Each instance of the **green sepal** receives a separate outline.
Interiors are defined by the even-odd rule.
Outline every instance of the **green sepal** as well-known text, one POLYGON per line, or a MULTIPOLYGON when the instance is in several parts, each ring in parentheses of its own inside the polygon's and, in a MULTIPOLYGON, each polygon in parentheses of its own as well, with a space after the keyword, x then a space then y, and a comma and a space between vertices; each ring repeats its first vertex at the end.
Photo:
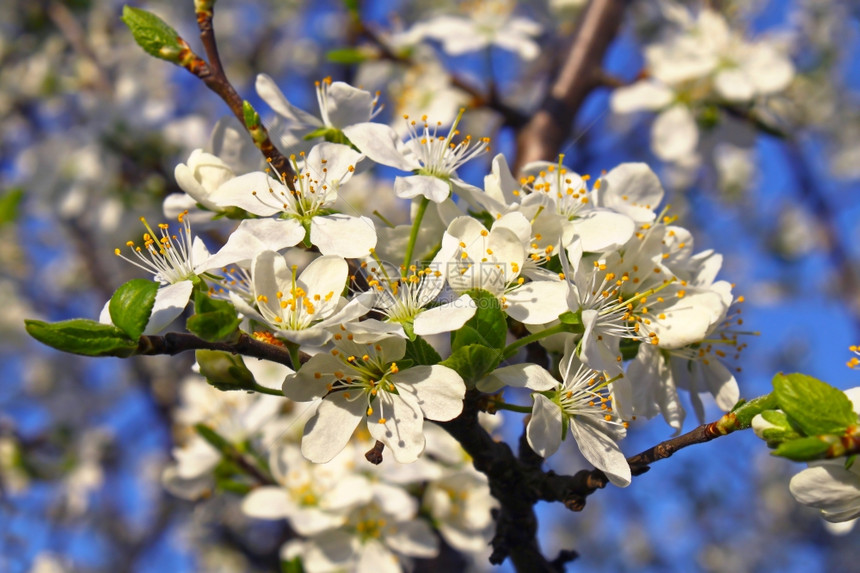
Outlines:
POLYGON ((179 64, 183 50, 187 49, 175 29, 174 29, 153 13, 126 5, 123 9, 121 20, 127 25, 133 36, 136 43, 152 56, 179 64))
POLYGON ((857 423, 857 415, 854 411, 852 402, 842 391, 810 376, 798 373, 786 375, 779 373, 773 377, 774 392, 780 408, 784 411, 805 435, 810 436, 829 434, 844 434, 847 427, 857 423))
POLYGON ((200 373, 204 376, 209 384, 221 391, 229 391, 240 390, 247 391, 254 390, 257 385, 253 375, 245 365, 241 356, 232 354, 228 352, 209 350, 196 350, 195 356, 200 369, 200 373))
POLYGON ((474 388, 477 381, 481 379, 495 369, 502 359, 502 352, 496 349, 477 344, 472 344, 458 349, 452 353, 450 357, 439 363, 453 369, 461 376, 469 389, 474 388))
POLYGON ((61 351, 87 356, 103 356, 128 357, 135 353, 138 346, 137 340, 132 340, 120 329, 112 325, 108 325, 86 319, 73 319, 55 323, 48 323, 37 320, 25 320, 25 328, 30 335, 40 342, 61 351))
POLYGON ((330 50, 327 52, 326 56, 329 62, 349 65, 362 63, 368 59, 368 54, 363 50, 356 48, 348 47, 346 48, 342 48, 330 50))
POLYGON ((242 107, 244 123, 248 129, 253 129, 259 126, 260 122, 260 116, 253 107, 247 100, 243 100, 242 107))
POLYGON ((771 393, 766 395, 755 398, 748 401, 740 400, 735 405, 730 412, 725 415, 717 422, 717 426, 725 433, 738 430, 746 429, 751 427, 752 421, 755 416, 760 413, 778 408, 778 403, 775 393, 771 393))
POLYGON ((466 292, 476 304, 476 312, 460 329, 453 333, 451 347, 454 352, 463 347, 478 344, 490 348, 502 350, 505 346, 507 331, 507 324, 505 315, 497 298, 488 291, 480 289, 474 289, 466 292))
POLYGON ((407 340, 406 347, 405 358, 412 360, 415 364, 422 365, 434 365, 441 362, 441 357, 433 347, 419 336, 412 340, 407 340))
POLYGON ((186 320, 186 328, 201 339, 212 342, 223 341, 235 338, 238 334, 238 327, 241 322, 233 304, 225 300, 214 299, 208 295, 205 283, 201 283, 195 290, 194 295, 195 314, 186 320))
POLYGON ((824 458, 830 446, 830 444, 814 436, 783 442, 771 454, 800 462, 805 461, 809 461, 824 458))
POLYGON ((109 311, 111 319, 114 325, 126 333, 129 338, 138 339, 144 331, 149 321, 160 284, 152 280, 140 279, 132 279, 119 287, 109 301, 109 311))
POLYGON ((575 313, 571 311, 567 311, 558 316, 559 321, 565 324, 574 325, 582 325, 581 311, 578 311, 575 313))

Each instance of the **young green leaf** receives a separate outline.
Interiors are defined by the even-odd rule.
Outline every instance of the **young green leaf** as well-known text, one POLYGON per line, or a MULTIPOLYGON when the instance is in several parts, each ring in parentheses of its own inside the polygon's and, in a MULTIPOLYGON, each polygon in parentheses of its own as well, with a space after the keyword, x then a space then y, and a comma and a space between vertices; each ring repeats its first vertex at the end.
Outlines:
POLYGON ((237 334, 240 320, 234 307, 229 301, 212 299, 202 286, 194 291, 195 314, 186 321, 186 328, 200 338, 211 342, 227 340, 237 334))
POLYGON ((464 326, 453 334, 452 349, 454 351, 466 346, 477 344, 490 348, 504 349, 507 331, 507 325, 504 313, 501 309, 498 299, 488 291, 476 289, 467 293, 475 302, 477 309, 474 316, 466 322, 464 326))
POLYGON ((476 382, 494 369, 501 361, 502 353, 498 350, 478 344, 474 344, 458 348, 449 358, 439 363, 455 370, 464 380, 468 388, 474 388, 476 382))
POLYGON ((813 377, 798 373, 786 375, 779 373, 773 377, 773 385, 779 406, 797 425, 802 432, 808 436, 827 434, 842 434, 848 426, 857 423, 857 415, 849 398, 841 391, 813 377))
POLYGON ((159 286, 157 282, 144 279, 132 279, 118 288, 110 299, 109 306, 109 311, 112 323, 126 333, 129 338, 138 339, 144 331, 150 318, 159 286))
POLYGON ((160 18, 154 14, 145 10, 131 7, 127 5, 123 7, 121 20, 128 26, 137 44, 152 56, 179 64, 182 52, 187 48, 175 30, 160 18))
POLYGON ((824 457, 830 446, 827 442, 823 441, 816 437, 806 437, 798 439, 784 442, 772 452, 774 455, 800 462, 803 461, 810 461, 824 457))
POLYGON ((137 341, 130 339, 120 328, 84 319, 73 319, 55 323, 48 323, 36 320, 25 320, 26 330, 34 338, 42 343, 62 351, 88 356, 104 356, 127 357, 135 353, 138 345, 137 341))
POLYGON ((405 358, 412 360, 415 364, 422 365, 433 365, 437 364, 441 361, 441 357, 435 349, 421 337, 417 337, 413 340, 407 340, 405 358))

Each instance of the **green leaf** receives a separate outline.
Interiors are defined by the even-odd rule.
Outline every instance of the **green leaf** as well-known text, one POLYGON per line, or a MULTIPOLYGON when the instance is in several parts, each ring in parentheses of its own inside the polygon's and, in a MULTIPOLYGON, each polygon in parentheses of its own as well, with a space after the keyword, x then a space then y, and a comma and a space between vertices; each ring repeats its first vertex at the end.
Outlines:
POLYGON ((777 447, 771 454, 796 461, 810 461, 824 457, 830 445, 816 437, 806 437, 798 439, 784 442, 777 447))
POLYGON ((255 390, 256 382, 253 375, 245 365, 241 356, 232 354, 228 352, 208 350, 197 350, 195 356, 200 369, 200 373, 204 376, 209 384, 222 391, 245 390, 255 390))
POLYGON ((143 279, 133 279, 120 286, 114 293, 109 302, 109 311, 112 322, 132 339, 138 339, 143 332, 150 318, 159 286, 155 281, 143 279))
POLYGON ((283 559, 281 562, 281 573, 305 573, 301 557, 297 556, 292 559, 288 561, 283 559))
POLYGON ((195 431, 208 443, 223 454, 228 455, 234 452, 234 447, 228 440, 223 437, 213 429, 205 424, 201 423, 194 424, 195 431))
POLYGON ((159 17, 145 10, 131 7, 126 5, 123 9, 122 21, 128 26, 137 44, 152 56, 178 64, 183 50, 187 49, 177 32, 159 17))
POLYGON ((493 370, 501 362, 502 354, 499 350, 476 344, 460 347, 449 358, 439 363, 457 371, 464 380, 468 388, 474 388, 476 382, 493 370))
POLYGON ((805 435, 810 436, 826 434, 843 434, 847 427, 857 423, 857 415, 849 398, 841 391, 813 377, 798 373, 786 375, 779 373, 774 376, 773 383, 778 404, 805 435))
POLYGON ((501 309, 498 299, 488 291, 477 289, 468 291, 469 296, 474 300, 477 308, 474 316, 470 319, 457 331, 453 334, 452 343, 452 352, 466 346, 477 344, 490 348, 496 348, 500 350, 504 348, 507 331, 507 324, 504 312, 501 309))
POLYGON ((229 301, 214 299, 207 294, 205 284, 201 284, 194 292, 195 314, 186 321, 186 328, 201 339, 212 342, 223 341, 232 338, 238 334, 238 327, 241 322, 233 305, 229 301))
POLYGON ((25 326, 28 333, 37 340, 56 349, 66 352, 88 356, 106 356, 127 357, 133 354, 138 346, 138 342, 129 338, 122 330, 112 325, 108 325, 85 319, 74 319, 55 323, 48 323, 36 320, 25 320, 25 326))
POLYGON ((327 59, 331 62, 339 64, 344 64, 348 65, 361 63, 367 60, 367 52, 357 48, 348 47, 346 48, 334 49, 327 52, 327 59))
POLYGON ((24 195, 23 189, 15 188, 6 191, 0 198, 0 227, 10 223, 14 223, 19 218, 19 207, 24 195))
POLYGON ((412 360, 415 364, 422 365, 433 365, 437 364, 441 361, 441 357, 432 346, 419 336, 412 340, 407 340, 405 358, 412 360))
POLYGON ((245 125, 248 129, 253 129, 259 126, 260 122, 260 116, 249 102, 245 100, 242 105, 243 113, 243 117, 245 125))

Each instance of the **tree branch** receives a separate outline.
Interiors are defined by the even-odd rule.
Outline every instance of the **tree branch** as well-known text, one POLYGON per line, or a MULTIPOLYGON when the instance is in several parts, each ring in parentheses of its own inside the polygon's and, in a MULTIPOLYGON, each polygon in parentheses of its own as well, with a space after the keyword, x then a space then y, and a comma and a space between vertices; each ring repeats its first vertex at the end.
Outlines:
MULTIPOLYGON (((455 438, 472 458, 474 467, 487 476, 492 495, 500 502, 500 508, 496 514, 496 533, 492 541, 493 551, 490 558, 491 563, 499 565, 509 556, 517 571, 563 571, 565 563, 577 557, 575 552, 565 551, 553 562, 542 555, 536 538, 538 523, 533 507, 539 501, 562 502, 569 510, 580 511, 585 507, 586 497, 609 484, 609 479, 603 471, 597 469, 581 471, 572 476, 557 475, 552 471, 544 472, 541 468, 543 460, 530 448, 524 432, 519 441, 519 457, 515 456, 510 447, 504 442, 496 442, 489 433, 478 424, 477 415, 483 396, 473 389, 466 394, 463 413, 449 422, 435 422, 455 438)), ((634 476, 646 473, 652 463, 669 457, 679 450, 694 444, 704 443, 743 427, 732 412, 717 421, 700 426, 687 433, 663 442, 626 459, 634 476)))
POLYGON ((591 0, 582 15, 565 62, 540 108, 518 135, 518 154, 514 163, 514 173, 527 163, 538 160, 550 160, 557 155, 563 142, 569 135, 575 116, 586 97, 593 89, 606 84, 607 78, 602 69, 602 60, 609 45, 617 33, 627 0, 591 0))
MULTIPOLYGON (((152 335, 141 335, 136 355, 158 355, 163 354, 174 355, 191 350, 218 350, 267 360, 291 367, 293 366, 288 348, 281 346, 257 340, 244 333, 240 334, 237 340, 232 342, 209 342, 187 333, 169 333, 162 336, 152 335)), ((306 355, 301 356, 303 362, 310 358, 306 355)))
POLYGON ((196 0, 195 6, 200 37, 209 60, 208 64, 189 50, 188 63, 182 66, 203 81, 205 85, 225 102, 241 124, 246 127, 254 140, 255 144, 277 172, 281 175, 289 188, 294 191, 294 172, 288 160, 273 144, 265 127, 261 122, 257 128, 257 133, 252 133, 245 121, 242 99, 226 76, 219 56, 212 19, 214 1, 196 0))

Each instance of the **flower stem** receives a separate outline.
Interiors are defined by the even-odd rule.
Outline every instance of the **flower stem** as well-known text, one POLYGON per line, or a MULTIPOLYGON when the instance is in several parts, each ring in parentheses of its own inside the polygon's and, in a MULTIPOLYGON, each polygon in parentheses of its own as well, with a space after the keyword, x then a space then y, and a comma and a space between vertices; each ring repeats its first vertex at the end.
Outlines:
POLYGON ((519 348, 538 340, 556 334, 569 331, 569 325, 564 323, 560 323, 554 326, 519 339, 507 346, 503 351, 503 359, 509 358, 515 354, 519 348))
POLYGON ((510 404, 503 402, 493 402, 492 405, 496 410, 507 410, 522 413, 529 414, 532 412, 532 408, 528 406, 523 406, 514 404, 510 404))
MULTIPOLYGON (((413 219, 412 227, 404 259, 404 269, 408 269, 412 260, 413 255, 419 229, 428 205, 430 201, 427 197, 422 197, 414 221, 413 219)), ((403 271, 405 274, 406 270, 403 271)))
POLYGON ((287 342, 286 345, 289 350, 291 361, 293 366, 293 370, 298 371, 301 365, 299 351, 299 345, 295 344, 291 342, 287 342))
POLYGON ((277 390, 265 387, 255 383, 253 386, 253 391, 264 394, 283 397, 284 396, 282 392, 277 390))

